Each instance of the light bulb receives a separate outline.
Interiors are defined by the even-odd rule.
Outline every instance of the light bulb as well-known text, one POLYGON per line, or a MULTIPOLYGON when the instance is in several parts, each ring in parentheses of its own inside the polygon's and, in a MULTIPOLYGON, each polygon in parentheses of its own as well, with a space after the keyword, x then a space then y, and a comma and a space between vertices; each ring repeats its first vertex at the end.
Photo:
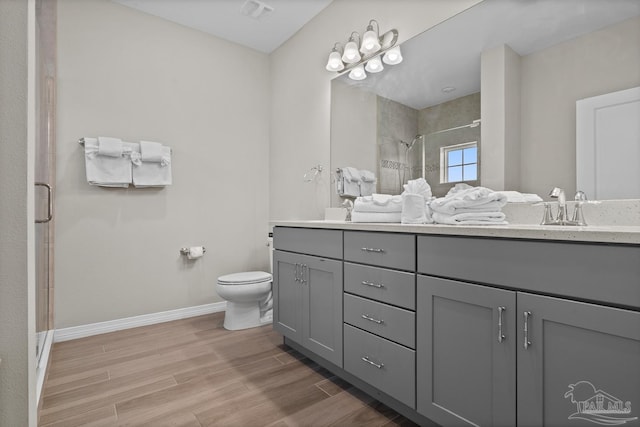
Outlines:
POLYGON ((353 80, 362 80, 366 78, 366 74, 362 63, 351 70, 349 74, 349 78, 353 80))
POLYGON ((354 40, 350 38, 350 41, 346 44, 342 58, 342 61, 346 63, 355 63, 361 60, 361 56, 358 51, 358 47, 354 40))
POLYGON ((330 53, 326 68, 329 71, 340 71, 344 69, 344 65, 341 59, 340 54, 337 50, 334 50, 330 53))
POLYGON ((373 31, 373 26, 369 25, 363 37, 362 44, 360 51, 364 54, 370 54, 378 51, 381 47, 379 40, 378 34, 373 31))
POLYGON ((402 56, 400 49, 400 46, 395 46, 384 54, 383 58, 383 62, 390 65, 393 65, 401 63, 403 59, 402 56))
POLYGON ((365 70, 372 73, 382 72, 384 68, 381 61, 380 56, 376 56, 368 61, 366 65, 365 70))

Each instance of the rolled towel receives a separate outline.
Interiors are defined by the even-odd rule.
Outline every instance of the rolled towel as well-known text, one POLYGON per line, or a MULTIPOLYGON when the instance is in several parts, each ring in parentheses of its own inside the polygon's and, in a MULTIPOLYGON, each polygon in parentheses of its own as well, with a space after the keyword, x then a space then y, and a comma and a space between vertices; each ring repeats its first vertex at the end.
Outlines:
POLYGON ((112 157, 121 157, 123 153, 123 143, 121 139, 109 137, 98 137, 98 155, 112 157))
POLYGON ((360 192, 362 196, 369 196, 373 194, 376 190, 376 184, 377 180, 374 173, 370 171, 366 170, 360 170, 361 179, 360 188, 360 192))
POLYGON ((144 162, 151 162, 158 163, 162 162, 165 155, 165 151, 163 149, 163 145, 159 143, 155 142, 145 141, 141 141, 140 144, 141 160, 144 162))
POLYGON ((504 213, 500 212, 487 212, 465 213, 450 215, 437 212, 433 212, 432 216, 435 223, 450 225, 507 225, 508 223, 505 219, 506 217, 504 213))
POLYGON ((401 223, 401 212, 359 212, 353 211, 351 214, 351 221, 354 222, 382 223, 401 223))
POLYGON ((376 178, 374 173, 370 171, 366 170, 361 170, 359 171, 361 178, 362 182, 376 182, 376 178))
POLYGON ((395 212, 399 213, 402 212, 402 197, 399 195, 373 194, 370 196, 364 196, 356 198, 354 205, 354 211, 363 212, 374 212, 378 213, 391 212, 395 212))
POLYGON ((426 209, 426 203, 425 199, 422 195, 418 194, 403 193, 402 198, 402 204, 401 223, 406 224, 423 224, 427 222, 426 209))

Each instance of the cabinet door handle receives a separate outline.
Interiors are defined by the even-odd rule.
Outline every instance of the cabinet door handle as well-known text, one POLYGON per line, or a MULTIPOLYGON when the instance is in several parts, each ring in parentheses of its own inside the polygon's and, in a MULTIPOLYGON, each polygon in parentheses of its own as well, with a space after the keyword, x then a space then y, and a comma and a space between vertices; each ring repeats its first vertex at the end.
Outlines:
POLYGON ((306 264, 302 264, 301 267, 301 283, 303 284, 307 283, 308 279, 308 266, 306 264), (305 278, 306 276, 307 278, 305 278))
POLYGON ((384 322, 384 320, 382 320, 376 319, 365 314, 362 314, 361 317, 366 320, 379 324, 383 324, 384 322))
POLYGON ((296 282, 298 282, 300 281, 299 272, 300 264, 296 263, 295 266, 294 278, 296 282))
POLYGON ((523 311, 524 319, 524 330, 523 328, 524 334, 524 349, 526 350, 532 344, 529 340, 528 333, 528 325, 529 317, 533 314, 529 311, 525 311, 524 313, 523 311))
POLYGON ((360 249, 363 251, 368 252, 380 253, 384 253, 385 251, 384 249, 376 248, 368 248, 364 247, 360 249))
POLYGON ((377 288, 383 288, 386 286, 383 284, 377 284, 372 282, 366 281, 362 281, 361 284, 364 285, 377 288))
POLYGON ((379 369, 381 369, 385 366, 384 365, 383 363, 376 363, 370 360, 368 356, 363 356, 361 359, 361 360, 374 366, 379 369))
POLYGON ((503 317, 503 312, 507 309, 503 306, 499 306, 498 309, 498 342, 501 343, 506 339, 505 335, 503 335, 502 327, 503 317))

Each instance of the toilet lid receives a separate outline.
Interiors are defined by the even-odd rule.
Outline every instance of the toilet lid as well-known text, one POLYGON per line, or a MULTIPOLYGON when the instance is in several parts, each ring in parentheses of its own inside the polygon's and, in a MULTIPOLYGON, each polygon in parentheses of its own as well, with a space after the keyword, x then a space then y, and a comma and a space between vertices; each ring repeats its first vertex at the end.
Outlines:
POLYGON ((235 273, 227 275, 221 276, 218 279, 218 283, 222 284, 233 285, 240 285, 258 283, 272 280, 272 274, 261 271, 250 271, 246 272, 235 273))

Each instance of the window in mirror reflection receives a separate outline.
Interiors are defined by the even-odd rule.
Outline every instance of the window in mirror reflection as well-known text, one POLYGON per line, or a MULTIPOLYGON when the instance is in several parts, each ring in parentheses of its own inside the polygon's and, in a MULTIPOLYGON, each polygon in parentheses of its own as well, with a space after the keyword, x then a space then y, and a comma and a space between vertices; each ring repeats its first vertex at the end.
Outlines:
POLYGON ((477 180, 477 165, 478 161, 477 152, 477 141, 441 147, 441 175, 440 183, 450 183, 477 180))

